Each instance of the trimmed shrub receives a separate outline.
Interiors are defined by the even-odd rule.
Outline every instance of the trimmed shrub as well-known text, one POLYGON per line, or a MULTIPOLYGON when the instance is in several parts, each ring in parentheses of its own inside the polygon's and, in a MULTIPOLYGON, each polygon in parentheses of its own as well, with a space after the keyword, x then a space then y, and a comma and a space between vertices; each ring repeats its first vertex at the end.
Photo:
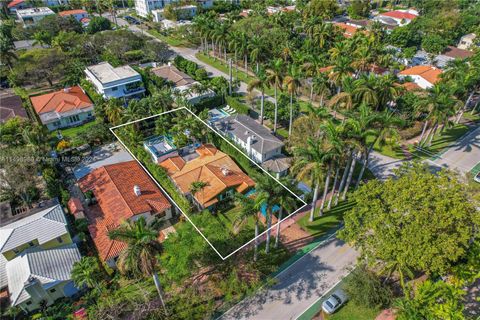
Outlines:
POLYGON ((248 114, 250 109, 247 105, 239 101, 238 98, 234 97, 228 96, 226 98, 226 103, 231 107, 241 114, 248 114))

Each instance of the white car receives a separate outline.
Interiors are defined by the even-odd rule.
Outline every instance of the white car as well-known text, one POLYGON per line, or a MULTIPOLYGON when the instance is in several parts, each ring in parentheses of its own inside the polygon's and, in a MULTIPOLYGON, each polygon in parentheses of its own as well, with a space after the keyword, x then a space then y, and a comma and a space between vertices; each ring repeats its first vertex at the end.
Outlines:
POLYGON ((475 181, 479 183, 480 183, 480 172, 478 173, 477 174, 474 178, 475 181))
POLYGON ((343 290, 339 289, 329 296, 327 300, 325 300, 322 304, 322 308, 325 313, 330 314, 331 314, 337 311, 341 306, 345 304, 348 299, 347 295, 346 294, 343 290))

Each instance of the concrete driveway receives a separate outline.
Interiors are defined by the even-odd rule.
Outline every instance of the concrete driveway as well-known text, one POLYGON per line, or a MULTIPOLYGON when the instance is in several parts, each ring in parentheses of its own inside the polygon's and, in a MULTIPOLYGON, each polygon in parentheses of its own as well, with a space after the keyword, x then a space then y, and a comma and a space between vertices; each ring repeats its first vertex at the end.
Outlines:
POLYGON ((348 269, 355 264, 358 254, 355 250, 337 238, 333 237, 303 257, 276 277, 277 283, 270 287, 259 290, 255 295, 243 300, 218 319, 227 320, 239 319, 262 320, 295 319, 299 316, 348 273, 348 269))

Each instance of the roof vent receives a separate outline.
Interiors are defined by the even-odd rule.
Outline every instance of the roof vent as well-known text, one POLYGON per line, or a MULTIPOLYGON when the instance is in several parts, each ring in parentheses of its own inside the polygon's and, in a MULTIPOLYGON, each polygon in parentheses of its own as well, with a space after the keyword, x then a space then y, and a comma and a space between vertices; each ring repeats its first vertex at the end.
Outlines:
POLYGON ((70 87, 66 87, 62 90, 66 93, 69 93, 71 88, 70 87))
POLYGON ((228 168, 224 167, 221 168, 222 173, 224 176, 228 176, 230 172, 230 170, 228 168))
POLYGON ((141 190, 139 186, 137 185, 135 185, 134 188, 134 192, 136 196, 140 196, 141 194, 141 190))

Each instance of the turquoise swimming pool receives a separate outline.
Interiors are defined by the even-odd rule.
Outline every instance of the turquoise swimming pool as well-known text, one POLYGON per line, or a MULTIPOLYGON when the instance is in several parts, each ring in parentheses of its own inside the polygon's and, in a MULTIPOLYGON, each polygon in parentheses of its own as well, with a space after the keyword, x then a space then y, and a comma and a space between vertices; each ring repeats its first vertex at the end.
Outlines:
MULTIPOLYGON (((266 217, 267 211, 267 205, 268 204, 264 203, 261 208, 261 212, 264 217, 266 217)), ((280 206, 278 205, 274 205, 272 208, 272 213, 278 212, 280 208, 280 206)), ((251 190, 244 195, 249 196, 255 193, 256 191, 257 190, 253 189, 251 190)))

